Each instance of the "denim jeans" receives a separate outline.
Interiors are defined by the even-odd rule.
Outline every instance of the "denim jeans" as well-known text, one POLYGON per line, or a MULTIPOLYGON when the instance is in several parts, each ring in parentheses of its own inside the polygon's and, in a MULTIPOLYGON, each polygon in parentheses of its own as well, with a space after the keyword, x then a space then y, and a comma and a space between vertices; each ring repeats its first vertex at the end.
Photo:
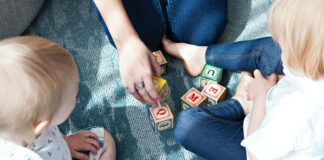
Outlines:
POLYGON ((195 153, 200 156, 206 159, 211 160, 246 160, 246 150, 240 144, 244 137, 243 130, 244 111, 243 111, 242 107, 238 101, 233 99, 228 100, 212 106, 206 107, 193 107, 185 110, 181 112, 179 117, 178 117, 174 132, 175 136, 176 142, 184 147, 188 150, 195 153))
MULTIPOLYGON (((215 43, 222 34, 225 28, 227 21, 227 0, 122 0, 123 4, 133 26, 142 40, 150 50, 154 51, 161 48, 161 41, 164 35, 165 35, 173 41, 178 42, 183 42, 198 45, 210 45, 215 43)), ((109 39, 110 43, 114 44, 113 40, 108 29, 99 13, 97 8, 95 7, 100 22, 109 39)))
POLYGON ((220 67, 226 69, 233 71, 252 71, 256 69, 260 69, 263 75, 268 75, 272 73, 283 74, 283 68, 281 58, 281 51, 278 45, 273 41, 271 37, 267 37, 265 38, 261 38, 252 40, 230 43, 211 45, 207 47, 206 54, 206 63, 220 67))

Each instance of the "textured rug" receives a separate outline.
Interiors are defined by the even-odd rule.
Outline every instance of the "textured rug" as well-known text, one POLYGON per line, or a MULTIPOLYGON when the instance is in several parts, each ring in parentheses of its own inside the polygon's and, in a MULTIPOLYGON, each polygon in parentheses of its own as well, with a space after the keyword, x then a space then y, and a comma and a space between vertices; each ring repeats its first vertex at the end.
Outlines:
MULTIPOLYGON (((76 108, 67 121, 60 127, 63 132, 68 134, 87 127, 95 125, 99 125, 103 126, 110 131, 115 139, 117 147, 117 159, 132 159, 138 160, 163 159, 173 160, 188 159, 201 159, 175 143, 173 135, 173 130, 166 131, 161 133, 155 133, 152 129, 148 115, 148 106, 142 104, 137 101, 121 87, 116 51, 109 43, 99 23, 92 6, 89 0, 47 0, 44 5, 38 16, 24 34, 29 35, 37 35, 48 38, 60 44, 69 50, 73 55, 77 62, 80 74, 80 88, 76 108)), ((270 0, 229 0, 229 21, 221 42, 229 42, 256 38, 269 35, 267 28, 267 11, 270 4, 270 0)), ((198 79, 187 76, 179 62, 171 57, 167 57, 169 64, 168 68, 169 72, 164 78, 168 80, 169 85, 171 89, 171 95, 168 100, 172 111, 175 117, 180 113, 180 97, 190 88, 194 86, 198 87, 198 79)), ((228 97, 234 92, 238 77, 235 73, 226 72, 225 78, 222 83, 227 86, 230 90, 228 97)))

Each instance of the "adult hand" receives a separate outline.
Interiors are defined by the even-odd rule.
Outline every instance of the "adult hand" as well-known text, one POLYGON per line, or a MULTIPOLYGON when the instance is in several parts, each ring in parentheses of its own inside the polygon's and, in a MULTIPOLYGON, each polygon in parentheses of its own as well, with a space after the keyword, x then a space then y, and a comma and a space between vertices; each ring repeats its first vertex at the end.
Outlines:
POLYGON ((142 102, 147 102, 154 106, 157 106, 157 102, 160 98, 158 94, 155 89, 151 75, 160 76, 161 72, 161 68, 152 53, 145 45, 143 42, 137 39, 130 39, 125 42, 118 48, 119 56, 119 60, 120 72, 123 86, 137 99, 142 102), (139 87, 134 87, 139 84, 139 87))
POLYGON ((84 160, 88 160, 89 156, 81 151, 89 151, 95 154, 96 154, 100 147, 96 134, 90 131, 82 131, 70 136, 63 136, 69 147, 72 157, 78 159, 84 160))
POLYGON ((266 96, 267 93, 272 86, 276 85, 276 84, 278 80, 278 76, 274 74, 269 75, 271 76, 265 77, 263 76, 260 70, 255 70, 254 73, 254 77, 250 84, 249 82, 247 89, 248 93, 248 98, 249 100, 253 100, 259 96, 266 96))

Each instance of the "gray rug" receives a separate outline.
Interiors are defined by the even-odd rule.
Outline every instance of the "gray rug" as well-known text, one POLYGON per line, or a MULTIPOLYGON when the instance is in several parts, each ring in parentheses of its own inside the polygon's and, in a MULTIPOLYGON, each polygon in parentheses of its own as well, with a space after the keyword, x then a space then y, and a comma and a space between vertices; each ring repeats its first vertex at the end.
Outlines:
MULTIPOLYGON (((166 131, 161 133, 155 133, 152 129, 148 115, 148 106, 142 104, 137 101, 128 93, 124 89, 121 85, 120 81, 118 61, 115 49, 109 44, 105 35, 101 28, 92 6, 89 0, 47 0, 38 16, 24 34, 29 35, 37 35, 48 38, 60 44, 69 50, 73 55, 77 62, 80 74, 80 86, 77 105, 70 117, 60 128, 64 133, 68 134, 87 127, 95 125, 99 125, 103 126, 112 133, 117 145, 117 159, 133 159, 137 160, 162 159, 174 160, 187 159, 200 159, 175 143, 173 135, 173 130, 166 131)), ((267 10, 270 4, 270 0, 229 0, 229 22, 221 42, 244 40, 261 37, 269 35, 266 24, 267 10)), ((163 78, 167 79, 171 89, 171 95, 168 100, 173 113, 176 117, 180 111, 180 102, 179 98, 190 88, 194 86, 198 86, 197 78, 188 77, 177 60, 167 57, 169 64, 169 73, 163 78)), ((231 91, 228 96, 232 95, 237 81, 237 74, 232 74, 226 71, 226 77, 222 83, 226 85, 231 91)))

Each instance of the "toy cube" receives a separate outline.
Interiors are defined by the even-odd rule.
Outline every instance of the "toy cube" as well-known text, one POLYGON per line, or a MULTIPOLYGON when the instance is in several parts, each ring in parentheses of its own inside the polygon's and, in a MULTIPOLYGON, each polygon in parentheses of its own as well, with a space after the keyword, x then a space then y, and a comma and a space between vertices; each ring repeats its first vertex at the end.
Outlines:
POLYGON ((221 68, 220 68, 206 64, 203 69, 200 75, 200 86, 202 90, 205 87, 209 81, 213 81, 219 83, 221 81, 223 69, 221 68))
POLYGON ((207 106, 210 106, 218 103, 219 102, 224 100, 226 93, 226 88, 220 85, 215 82, 211 81, 209 81, 207 85, 206 85, 202 91, 202 95, 203 93, 207 98, 207 106))
POLYGON ((197 89, 193 88, 191 88, 188 92, 181 97, 181 108, 184 110, 192 106, 203 106, 207 105, 207 97, 200 93, 197 89))
POLYGON ((161 67, 161 71, 162 69, 161 74, 163 75, 167 73, 167 61, 160 50, 159 51, 153 52, 153 54, 157 61, 160 65, 161 67))
POLYGON ((150 112, 150 117, 152 125, 156 133, 157 132, 158 132, 173 128, 173 126, 174 118, 170 109, 168 105, 169 104, 167 104, 157 107, 151 107, 149 108, 150 112))
POLYGON ((169 87, 166 80, 162 78, 158 77, 154 77, 154 76, 152 77, 155 88, 157 92, 160 96, 161 98, 160 102, 163 106, 167 101, 167 97, 169 96, 169 87))

